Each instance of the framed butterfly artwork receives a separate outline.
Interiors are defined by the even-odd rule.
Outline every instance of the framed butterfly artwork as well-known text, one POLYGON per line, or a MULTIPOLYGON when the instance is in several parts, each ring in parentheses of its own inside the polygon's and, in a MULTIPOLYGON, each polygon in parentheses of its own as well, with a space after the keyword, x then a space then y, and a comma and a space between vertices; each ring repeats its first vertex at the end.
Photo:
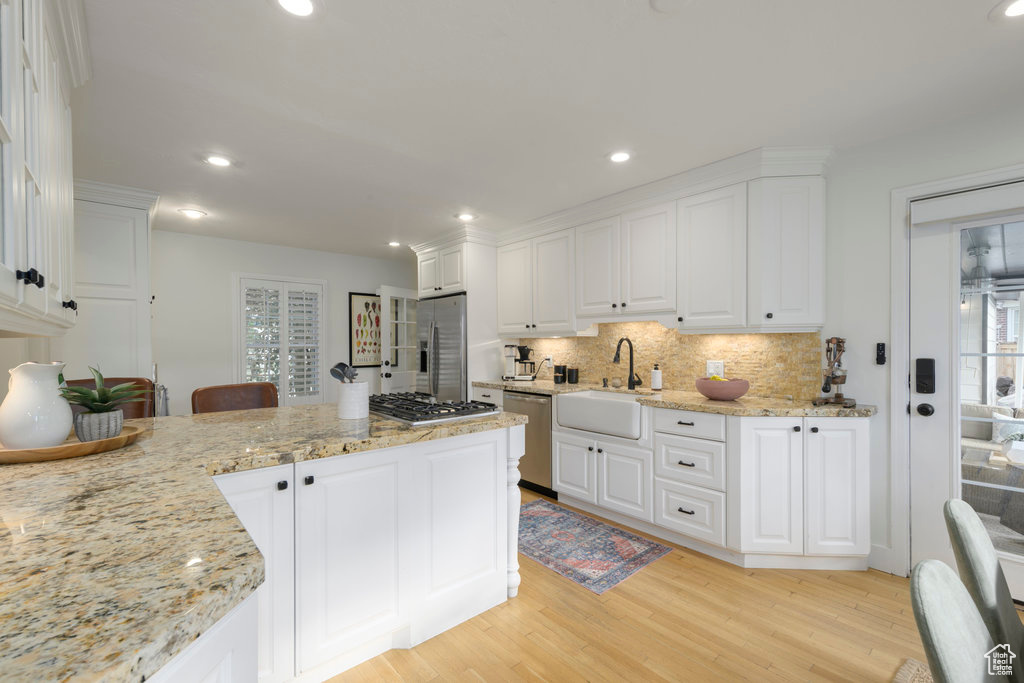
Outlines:
POLYGON ((350 365, 357 368, 364 367, 379 367, 381 363, 381 301, 379 296, 374 294, 349 292, 350 355, 350 365))

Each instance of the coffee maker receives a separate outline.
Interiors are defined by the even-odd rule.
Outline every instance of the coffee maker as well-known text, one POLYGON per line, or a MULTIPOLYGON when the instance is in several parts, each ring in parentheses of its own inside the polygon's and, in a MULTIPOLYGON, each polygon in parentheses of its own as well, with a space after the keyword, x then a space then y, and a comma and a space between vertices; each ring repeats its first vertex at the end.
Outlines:
POLYGON ((505 345, 503 355, 504 373, 502 377, 503 381, 533 381, 536 377, 536 362, 530 359, 533 350, 527 346, 505 345))

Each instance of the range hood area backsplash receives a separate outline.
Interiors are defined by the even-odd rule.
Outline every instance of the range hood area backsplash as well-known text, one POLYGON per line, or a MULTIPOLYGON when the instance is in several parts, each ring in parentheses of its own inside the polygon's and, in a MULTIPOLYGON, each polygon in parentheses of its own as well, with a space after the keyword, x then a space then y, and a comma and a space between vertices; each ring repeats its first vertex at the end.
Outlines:
MULTIPOLYGON (((668 389, 695 391, 694 379, 705 376, 705 361, 724 360, 726 377, 747 379, 750 383, 749 394, 756 396, 789 397, 799 400, 809 400, 819 395, 821 382, 821 339, 819 333, 721 334, 710 335, 682 334, 653 322, 600 323, 598 336, 551 339, 521 339, 520 343, 534 348, 533 358, 540 365, 545 355, 552 355, 554 363, 579 368, 581 383, 600 383, 602 378, 618 378, 625 382, 628 371, 627 346, 623 344, 621 364, 611 363, 619 337, 629 336, 635 348, 635 367, 644 383, 641 389, 649 389, 651 371, 656 361, 663 372, 663 388, 668 389)), ((544 366, 538 374, 538 379, 552 379, 553 370, 544 366)))

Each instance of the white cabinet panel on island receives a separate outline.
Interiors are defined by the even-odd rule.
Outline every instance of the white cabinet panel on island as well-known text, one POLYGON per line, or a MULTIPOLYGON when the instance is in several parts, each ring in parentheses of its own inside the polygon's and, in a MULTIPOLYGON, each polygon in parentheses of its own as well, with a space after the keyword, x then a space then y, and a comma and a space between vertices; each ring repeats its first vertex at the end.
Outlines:
POLYGON ((260 683, 277 683, 292 679, 295 670, 294 647, 294 518, 295 504, 294 469, 291 464, 216 476, 214 481, 264 557, 266 579, 257 591, 258 613, 258 675, 260 683))

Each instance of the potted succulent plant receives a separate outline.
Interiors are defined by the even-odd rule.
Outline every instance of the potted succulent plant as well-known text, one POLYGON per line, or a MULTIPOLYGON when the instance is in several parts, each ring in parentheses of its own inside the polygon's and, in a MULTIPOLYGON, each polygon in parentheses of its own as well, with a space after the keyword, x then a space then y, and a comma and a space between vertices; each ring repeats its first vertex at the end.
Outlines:
POLYGON ((127 383, 108 388, 104 386, 104 379, 99 370, 89 367, 95 381, 95 390, 87 387, 69 386, 61 387, 61 393, 70 404, 83 407, 84 411, 75 415, 74 430, 80 441, 85 442, 109 438, 119 435, 123 426, 123 411, 118 407, 126 403, 143 401, 142 395, 149 391, 144 389, 137 389, 135 383, 127 383))
POLYGON ((1004 437, 1003 441, 1002 450, 1003 454, 1012 462, 1017 463, 1024 463, 1024 433, 1020 432, 1014 432, 1004 437))

